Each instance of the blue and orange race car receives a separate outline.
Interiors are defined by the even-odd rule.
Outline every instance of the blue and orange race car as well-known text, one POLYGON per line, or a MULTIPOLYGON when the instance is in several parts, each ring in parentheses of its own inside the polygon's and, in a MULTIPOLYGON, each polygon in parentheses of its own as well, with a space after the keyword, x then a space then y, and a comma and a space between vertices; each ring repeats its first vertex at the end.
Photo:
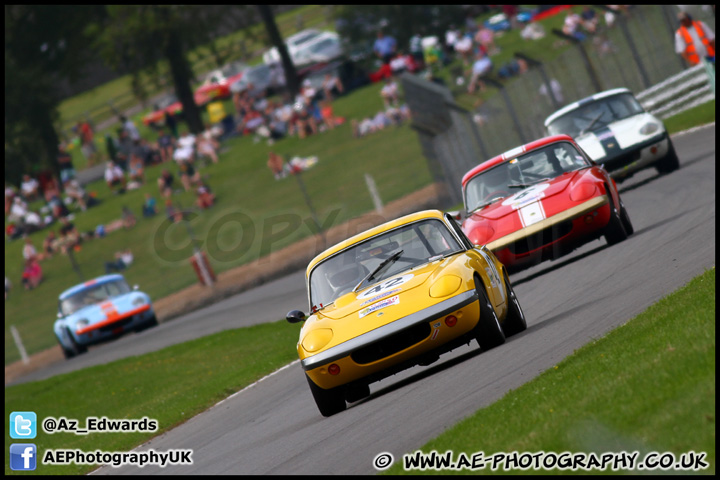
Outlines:
POLYGON ((55 334, 66 358, 71 358, 86 351, 89 345, 117 337, 130 330, 139 331, 158 325, 156 316, 149 296, 136 288, 130 288, 122 275, 116 274, 102 276, 75 286, 61 293, 59 297, 58 318, 53 326, 55 334))

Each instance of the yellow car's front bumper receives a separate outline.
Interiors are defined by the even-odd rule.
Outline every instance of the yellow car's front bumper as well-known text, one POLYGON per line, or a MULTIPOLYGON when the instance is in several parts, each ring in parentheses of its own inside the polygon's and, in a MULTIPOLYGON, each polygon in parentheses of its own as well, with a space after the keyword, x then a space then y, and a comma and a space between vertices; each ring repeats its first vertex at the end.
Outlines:
POLYGON ((477 324, 479 317, 479 305, 477 291, 468 290, 429 307, 418 311, 332 347, 317 354, 306 357, 301 362, 303 368, 315 384, 326 389, 349 383, 377 373, 439 348, 472 330, 477 324), (457 323, 449 327, 443 320, 452 313, 457 319, 457 323), (336 365, 330 370, 340 373, 330 374, 328 367, 332 364, 336 365))

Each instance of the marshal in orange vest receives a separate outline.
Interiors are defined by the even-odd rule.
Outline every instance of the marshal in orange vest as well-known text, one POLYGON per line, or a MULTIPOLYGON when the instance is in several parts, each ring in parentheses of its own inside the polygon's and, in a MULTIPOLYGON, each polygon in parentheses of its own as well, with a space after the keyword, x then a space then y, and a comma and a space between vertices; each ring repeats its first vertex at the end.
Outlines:
POLYGON ((700 63, 700 57, 697 53, 696 48, 688 28, 694 28, 698 36, 705 47, 709 57, 715 57, 714 45, 714 41, 708 40, 701 23, 697 21, 691 20, 687 26, 683 24, 677 31, 684 40, 686 47, 683 55, 686 60, 693 65, 700 63))

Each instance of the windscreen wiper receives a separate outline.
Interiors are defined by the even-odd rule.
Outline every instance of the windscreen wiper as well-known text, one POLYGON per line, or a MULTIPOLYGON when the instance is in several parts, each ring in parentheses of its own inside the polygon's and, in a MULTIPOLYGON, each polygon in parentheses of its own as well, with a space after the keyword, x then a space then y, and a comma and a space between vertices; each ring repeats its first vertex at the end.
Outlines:
POLYGON ((352 292, 356 292, 367 282, 371 280, 382 270, 393 263, 404 253, 404 249, 398 249, 390 254, 390 256, 382 261, 378 266, 360 281, 352 291, 352 292))
POLYGON ((510 188, 526 188, 533 185, 549 180, 548 178, 544 178, 528 183, 524 183, 508 184, 507 187, 510 188))
POLYGON ((581 136, 590 130, 592 127, 599 119, 604 113, 605 112, 600 112, 591 122, 589 125, 582 129, 578 135, 578 137, 581 136))

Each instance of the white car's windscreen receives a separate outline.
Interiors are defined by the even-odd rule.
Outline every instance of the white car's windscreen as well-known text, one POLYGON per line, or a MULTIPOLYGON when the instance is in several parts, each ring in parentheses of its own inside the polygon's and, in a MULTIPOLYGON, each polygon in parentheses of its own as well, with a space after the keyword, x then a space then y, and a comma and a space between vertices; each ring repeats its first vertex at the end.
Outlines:
POLYGON ((514 194, 530 186, 556 177, 566 172, 591 166, 585 158, 572 144, 565 142, 554 143, 501 163, 476 175, 465 186, 465 202, 467 211, 471 212, 490 204, 497 200, 514 194))
POLYGON ((644 109, 631 93, 623 93, 599 99, 580 106, 556 119, 548 125, 548 131, 551 135, 560 134, 565 134, 576 137, 588 132, 599 130, 616 121, 642 113, 644 109))

